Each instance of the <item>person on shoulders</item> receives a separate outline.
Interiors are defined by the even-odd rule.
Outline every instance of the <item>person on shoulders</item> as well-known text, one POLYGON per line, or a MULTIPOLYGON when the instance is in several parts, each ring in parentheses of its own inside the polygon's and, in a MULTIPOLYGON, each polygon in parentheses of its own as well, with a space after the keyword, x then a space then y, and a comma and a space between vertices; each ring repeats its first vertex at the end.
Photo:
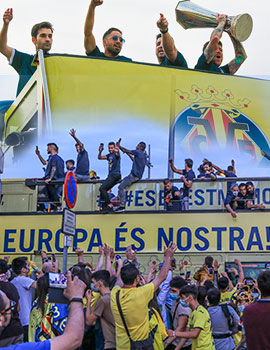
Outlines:
POLYGON ((122 35, 122 31, 115 27, 110 28, 104 33, 103 38, 104 53, 100 51, 96 44, 95 36, 93 35, 93 31, 96 7, 97 7, 103 4, 103 0, 91 0, 85 22, 84 31, 84 46, 86 51, 86 55, 89 56, 100 57, 125 61, 131 62, 132 60, 124 56, 119 55, 122 49, 122 47, 125 41, 122 35))
POLYGON ((157 26, 161 33, 157 35, 156 40, 156 54, 158 61, 161 66, 175 66, 179 67, 188 68, 187 62, 184 57, 176 48, 173 39, 169 33, 168 28, 168 22, 164 15, 160 13, 160 17, 157 22, 157 26))
POLYGON ((218 24, 211 34, 210 41, 206 42, 203 47, 203 52, 198 61, 195 67, 195 69, 208 71, 223 74, 227 74, 234 75, 246 59, 247 55, 241 42, 234 38, 229 31, 227 32, 232 42, 234 47, 235 55, 234 59, 224 66, 221 66, 223 59, 223 51, 222 44, 220 40, 225 29, 227 19, 227 15, 222 14, 218 14, 216 19, 218 24))

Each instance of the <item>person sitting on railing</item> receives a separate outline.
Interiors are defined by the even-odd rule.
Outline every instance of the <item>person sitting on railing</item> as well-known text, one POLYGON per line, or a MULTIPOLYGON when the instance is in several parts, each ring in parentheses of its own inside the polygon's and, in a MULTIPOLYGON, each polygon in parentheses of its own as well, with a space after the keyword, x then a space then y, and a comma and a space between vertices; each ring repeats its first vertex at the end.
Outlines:
POLYGON ((116 28, 111 28, 107 30, 103 36, 104 53, 100 51, 96 44, 96 41, 93 32, 95 14, 95 10, 97 6, 103 5, 103 0, 91 0, 86 19, 85 23, 84 32, 84 46, 86 51, 86 55, 89 56, 102 57, 124 61, 132 61, 131 59, 124 56, 119 56, 122 49, 123 44, 125 41, 122 36, 122 32, 116 28))
POLYGON ((58 185, 50 184, 51 181, 54 180, 64 181, 64 161, 58 154, 58 146, 54 143, 48 143, 47 146, 47 153, 50 155, 48 160, 47 165, 45 172, 45 178, 44 176, 46 187, 48 194, 49 200, 53 202, 52 208, 53 207, 54 209, 57 205, 58 210, 60 208, 59 204, 57 204, 59 201, 59 195, 57 191, 60 186, 58 185))
POLYGON ((175 186, 173 186, 171 181, 168 178, 163 180, 164 188, 165 211, 172 211, 174 212, 181 211, 181 206, 180 197, 181 195, 179 189, 175 186))
POLYGON ((158 61, 161 66, 175 66, 179 67, 188 68, 187 63, 185 59, 181 53, 176 49, 173 38, 171 36, 168 31, 168 22, 164 15, 160 13, 160 18, 157 22, 157 26, 160 30, 160 34, 157 35, 156 40, 156 54, 158 61))
MULTIPOLYGON (((13 8, 8 8, 5 12, 3 16, 3 25, 2 29, 0 33, 0 51, 8 60, 10 65, 18 72, 19 76, 19 81, 17 91, 17 96, 21 91, 35 72, 37 67, 33 63, 35 56, 20 52, 15 49, 8 46, 6 41, 8 41, 7 36, 9 25, 13 18, 13 8)), ((33 26, 31 33, 32 41, 35 46, 36 50, 42 49, 47 56, 51 48, 53 40, 53 28, 50 22, 42 22, 33 26)))
POLYGON ((185 159, 185 169, 181 170, 180 169, 176 169, 173 163, 173 159, 171 158, 170 157, 169 161, 172 171, 179 174, 184 175, 180 178, 183 180, 184 184, 183 189, 182 210, 185 211, 189 210, 189 190, 192 186, 193 181, 196 177, 194 171, 192 170, 193 164, 193 160, 191 159, 185 159))
POLYGON ((235 210, 237 207, 237 203, 236 199, 238 195, 239 189, 238 185, 236 184, 234 184, 228 192, 226 197, 225 200, 224 204, 228 212, 230 212, 233 218, 236 218, 237 216, 237 212, 236 214, 235 210))
POLYGON ((99 147, 98 160, 108 160, 108 176, 103 182, 99 189, 100 193, 100 209, 102 213, 106 213, 113 212, 113 206, 110 202, 108 191, 118 183, 121 179, 121 175, 120 164, 121 160, 119 148, 114 142, 109 142, 108 149, 109 153, 106 155, 102 155, 104 144, 101 143, 99 147))
POLYGON ((250 209, 265 209, 265 207, 263 203, 259 204, 255 204, 255 188, 254 184, 250 181, 249 180, 246 184, 248 195, 247 199, 248 197, 247 208, 250 209))
POLYGON ((133 161, 131 172, 129 175, 124 178, 119 186, 118 191, 118 195, 120 202, 120 207, 114 211, 117 212, 121 212, 125 211, 125 190, 129 187, 134 183, 139 181, 143 176, 144 171, 147 163, 147 156, 145 152, 146 146, 145 142, 141 142, 137 145, 135 150, 128 150, 120 145, 121 138, 115 145, 124 153, 134 156, 133 161))
POLYGON ((233 44, 235 53, 235 58, 231 61, 227 65, 220 67, 222 63, 223 59, 223 53, 222 44, 220 40, 225 29, 227 15, 222 14, 218 14, 216 19, 218 24, 217 26, 213 31, 211 35, 210 41, 204 44, 203 49, 203 53, 200 57, 195 67, 195 69, 208 71, 217 73, 226 74, 235 74, 247 57, 245 50, 240 41, 234 38, 229 31, 227 32, 233 44))
POLYGON ((75 176, 78 181, 88 181, 90 180, 89 173, 89 166, 90 168, 88 152, 85 150, 84 145, 76 136, 76 132, 74 129, 70 129, 70 134, 76 142, 75 146, 78 154, 77 157, 77 162, 76 167, 74 172, 75 176))

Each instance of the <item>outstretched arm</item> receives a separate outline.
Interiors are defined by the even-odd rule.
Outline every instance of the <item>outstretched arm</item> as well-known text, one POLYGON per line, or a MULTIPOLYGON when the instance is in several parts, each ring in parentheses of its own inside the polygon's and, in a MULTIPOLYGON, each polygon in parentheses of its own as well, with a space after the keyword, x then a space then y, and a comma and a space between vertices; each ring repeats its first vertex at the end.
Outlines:
POLYGON ((128 155, 132 153, 132 151, 125 148, 120 145, 119 144, 119 149, 124 153, 128 154, 128 155))
POLYGON ((43 165, 46 165, 47 163, 43 157, 42 157, 38 148, 38 146, 36 146, 36 148, 35 152, 38 157, 40 161, 43 165))
POLYGON ((168 248, 164 248, 164 260, 163 265, 160 271, 158 276, 153 280, 155 291, 159 288, 160 284, 167 278, 168 273, 171 266, 171 256, 172 258, 177 248, 176 244, 172 242, 169 243, 168 248))
POLYGON ((12 8, 8 8, 5 12, 3 16, 3 25, 2 29, 0 33, 0 52, 9 60, 10 60, 12 53, 12 48, 7 45, 7 36, 9 24, 13 18, 13 10, 12 8))
POLYGON ((80 147, 81 152, 82 151, 84 150, 84 146, 82 142, 76 137, 76 130, 72 129, 70 131, 70 136, 74 137, 73 138, 80 147))
POLYGON ((96 46, 96 42, 95 38, 93 34, 94 21, 95 15, 95 8, 98 6, 102 5, 103 1, 104 0, 91 0, 86 18, 85 22, 84 31, 84 45, 86 52, 86 53, 90 53, 94 50, 96 46))
POLYGON ((158 21, 157 22, 157 26, 160 30, 162 35, 162 43, 164 51, 169 61, 173 63, 176 60, 177 56, 177 50, 175 46, 173 38, 171 36, 168 31, 168 22, 166 18, 165 18, 163 14, 160 14, 160 17, 158 21))
MULTIPOLYGON (((224 170, 223 170, 216 165, 215 166, 212 162, 212 167, 218 171, 219 173, 223 173, 224 175, 224 170)), ((205 158, 204 158, 203 162, 208 162, 209 160, 205 158)))
POLYGON ((228 65, 229 65, 230 74, 235 74, 247 57, 247 55, 243 46, 240 41, 239 41, 232 36, 230 32, 228 32, 228 34, 233 44, 235 53, 235 58, 231 61, 230 61, 228 65))
POLYGON ((209 44, 207 46, 204 51, 204 54, 206 59, 208 63, 212 60, 214 56, 220 40, 222 36, 226 22, 227 16, 222 14, 218 14, 216 19, 218 23, 218 25, 213 31, 211 35, 209 44))
POLYGON ((183 171, 179 169, 175 168, 174 164, 173 163, 173 159, 171 158, 170 157, 169 161, 172 171, 179 174, 183 174, 183 171))

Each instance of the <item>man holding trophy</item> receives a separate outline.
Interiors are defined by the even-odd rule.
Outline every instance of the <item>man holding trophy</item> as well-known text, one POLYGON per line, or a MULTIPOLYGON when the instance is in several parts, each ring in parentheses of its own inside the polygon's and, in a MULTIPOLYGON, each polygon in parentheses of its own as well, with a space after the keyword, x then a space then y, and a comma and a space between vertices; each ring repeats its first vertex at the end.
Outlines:
POLYGON ((225 28, 227 21, 227 15, 222 14, 218 14, 216 18, 218 24, 211 34, 210 41, 204 44, 203 53, 200 57, 194 69, 204 70, 219 73, 224 73, 232 75, 235 74, 247 57, 246 53, 243 46, 240 41, 235 38, 231 33, 231 32, 226 30, 225 28), (235 58, 226 65, 225 66, 221 66, 223 59, 223 55, 222 44, 220 40, 224 31, 228 33, 233 44, 235 52, 235 58))

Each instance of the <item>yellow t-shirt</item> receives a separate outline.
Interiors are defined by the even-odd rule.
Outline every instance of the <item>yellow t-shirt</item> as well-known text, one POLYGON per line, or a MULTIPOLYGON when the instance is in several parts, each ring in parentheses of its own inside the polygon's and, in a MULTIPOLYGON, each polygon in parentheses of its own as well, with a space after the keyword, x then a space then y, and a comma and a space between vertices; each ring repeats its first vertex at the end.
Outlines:
POLYGON ((152 315, 149 321, 149 330, 150 332, 156 328, 156 330, 154 334, 154 342, 153 347, 154 345, 154 350, 164 350, 164 342, 168 337, 166 330, 165 324, 164 323, 158 312, 153 308, 152 307, 151 313, 152 311, 152 315))
POLYGON ((220 304, 225 304, 230 302, 232 298, 232 297, 235 293, 237 290, 236 286, 233 290, 226 292, 221 292, 221 295, 220 304))
POLYGON ((196 328, 202 329, 199 335, 196 339, 192 339, 192 350, 200 350, 198 349, 205 350, 215 350, 214 340, 212 336, 211 326, 211 322, 210 317, 208 312, 203 306, 199 305, 195 310, 190 313, 188 324, 188 329, 192 330, 196 328))
POLYGON ((111 307, 115 322, 117 350, 126 350, 130 348, 130 342, 124 327, 116 302, 116 294, 119 289, 120 291, 120 303, 125 320, 132 340, 135 341, 148 339, 149 333, 149 324, 148 303, 153 298, 154 292, 154 284, 152 283, 136 288, 121 288, 118 286, 114 287, 111 292, 111 307))

